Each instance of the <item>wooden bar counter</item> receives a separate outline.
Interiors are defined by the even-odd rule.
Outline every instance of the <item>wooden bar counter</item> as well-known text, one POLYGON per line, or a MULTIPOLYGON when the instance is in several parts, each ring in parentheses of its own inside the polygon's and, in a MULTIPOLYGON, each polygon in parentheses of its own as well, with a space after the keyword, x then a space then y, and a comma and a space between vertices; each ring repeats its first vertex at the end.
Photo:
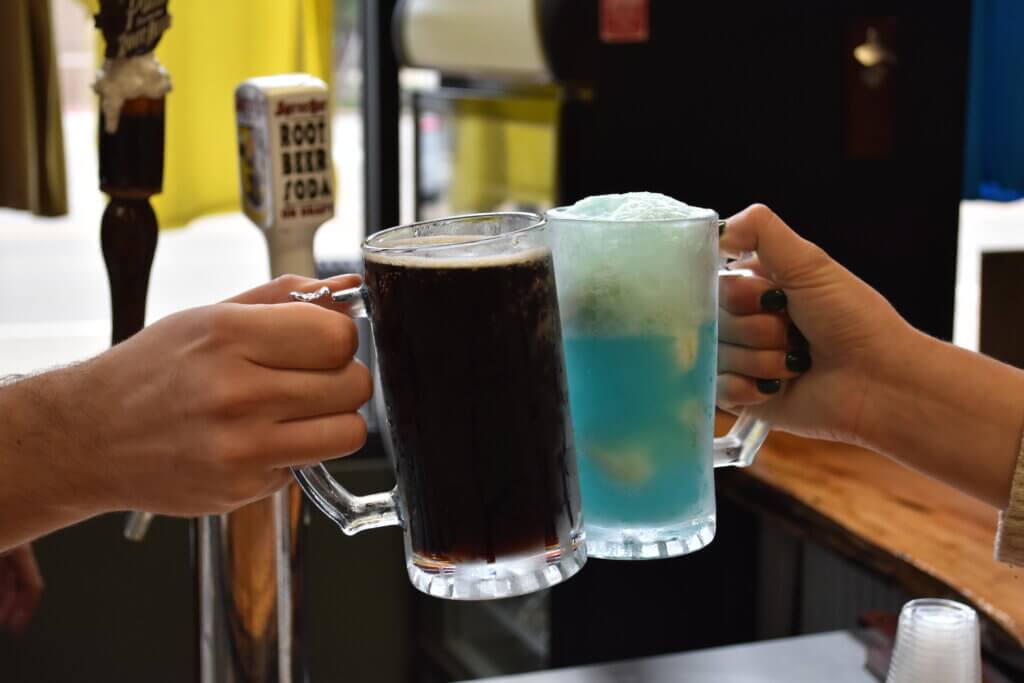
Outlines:
MULTIPOLYGON (((981 502, 873 452, 846 445, 802 438, 777 432, 770 435, 752 468, 720 472, 719 493, 778 523, 796 535, 821 544, 896 583, 910 594, 949 597, 971 604, 1018 647, 1024 645, 1024 568, 1012 567, 992 559, 998 512, 981 502)), ((732 418, 718 416, 720 434, 732 418)))

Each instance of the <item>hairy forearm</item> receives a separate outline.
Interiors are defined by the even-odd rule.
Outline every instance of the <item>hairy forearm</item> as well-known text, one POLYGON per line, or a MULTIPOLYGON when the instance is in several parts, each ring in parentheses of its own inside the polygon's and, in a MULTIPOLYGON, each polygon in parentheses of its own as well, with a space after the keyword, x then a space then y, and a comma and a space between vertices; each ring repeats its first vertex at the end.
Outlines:
POLYGON ((98 513, 100 509, 87 493, 89 488, 79 446, 87 436, 74 424, 73 405, 67 400, 80 380, 74 369, 69 368, 29 378, 0 387, 0 551, 14 546, 98 513))
POLYGON ((952 485, 1000 509, 1007 505, 1024 425, 1024 371, 912 331, 893 355, 893 362, 882 375, 866 409, 864 436, 868 446, 892 457, 911 467, 952 485))

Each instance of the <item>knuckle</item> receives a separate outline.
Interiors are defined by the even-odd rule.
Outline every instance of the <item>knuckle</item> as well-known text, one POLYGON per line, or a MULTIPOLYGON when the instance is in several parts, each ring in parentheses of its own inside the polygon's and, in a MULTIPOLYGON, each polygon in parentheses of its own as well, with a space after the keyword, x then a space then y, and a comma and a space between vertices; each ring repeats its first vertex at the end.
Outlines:
POLYGON ((344 362, 353 357, 358 348, 358 330, 356 324, 353 319, 346 315, 336 315, 333 316, 332 321, 334 323, 335 345, 344 362))
POLYGON ((831 258, 824 249, 814 243, 804 240, 803 248, 794 256, 783 274, 787 280, 796 281, 807 281, 824 272, 831 262, 831 258))
POLYGON ((762 203, 756 203, 751 205, 748 210, 752 219, 756 222, 765 224, 773 222, 778 218, 774 211, 766 205, 762 203))
POLYGON ((806 242, 807 246, 806 255, 806 260, 819 267, 831 261, 831 259, 823 248, 818 245, 811 242, 806 242))
POLYGON ((332 367, 341 367, 347 364, 353 357, 358 347, 358 334, 355 322, 349 317, 317 307, 309 309, 316 314, 316 319, 312 322, 313 332, 319 339, 322 345, 326 360, 332 367))
POLYGON ((221 489, 217 498, 210 502, 210 512, 213 514, 226 514, 231 512, 238 508, 239 500, 231 496, 229 491, 221 489))
POLYGON ((242 387, 242 383, 228 378, 225 373, 220 373, 216 376, 207 378, 204 404, 208 413, 214 417, 225 418, 234 418, 242 416, 249 412, 251 402, 249 392, 242 387))
POLYGON ((746 380, 747 381, 740 380, 736 382, 737 386, 736 390, 737 402, 746 405, 757 404, 767 399, 759 393, 752 381, 746 380))
POLYGON ((719 377, 719 389, 717 399, 720 403, 740 406, 755 403, 761 400, 752 381, 747 378, 732 374, 719 377))
POLYGON ((271 491, 277 491, 290 485, 294 480, 294 476, 290 469, 274 469, 269 472, 268 477, 268 486, 271 491))
POLYGON ((232 479, 226 488, 225 504, 235 507, 246 502, 254 500, 270 493, 280 487, 283 481, 273 470, 255 471, 248 470, 239 474, 232 479))
POLYGON ((209 467, 227 476, 234 467, 236 462, 244 457, 243 445, 232 430, 210 427, 205 430, 206 434, 203 440, 203 451, 209 467))
POLYGON ((771 347, 784 344, 785 334, 784 325, 781 320, 776 316, 759 316, 752 321, 752 338, 762 345, 771 347))
POLYGON ((745 374, 754 377, 767 378, 771 375, 772 361, 772 355, 771 351, 752 351, 748 353, 748 367, 745 374))
POLYGON ((734 295, 734 278, 723 277, 719 279, 719 306, 722 308, 728 308, 728 305, 734 295))
POLYGON ((280 292, 285 296, 290 292, 296 290, 300 290, 311 282, 311 279, 293 274, 285 274, 274 278, 271 284, 273 289, 280 292))
POLYGON ((748 284, 739 278, 730 277, 728 278, 721 278, 720 282, 719 299, 719 306, 727 311, 734 311, 740 308, 746 290, 745 285, 748 284))
POLYGON ((352 365, 353 369, 353 385, 352 390, 354 398, 361 404, 369 401, 373 394, 373 378, 367 367, 359 361, 355 361, 352 365))
POLYGON ((754 376, 758 378, 769 379, 775 378, 778 374, 782 365, 781 360, 782 353, 774 351, 760 351, 753 354, 753 368, 754 376))
POLYGON ((228 482, 224 490, 224 497, 221 503, 231 509, 237 508, 241 504, 248 500, 252 497, 252 488, 250 483, 243 477, 236 477, 228 482))
POLYGON ((745 321, 741 331, 745 341, 752 345, 763 345, 766 341, 770 333, 768 323, 770 322, 761 316, 750 316, 745 321))
POLYGON ((741 402, 738 390, 739 384, 735 375, 727 374, 719 374, 717 378, 716 387, 716 402, 720 404, 731 405, 735 405, 741 402))
POLYGON ((218 304, 201 308, 202 314, 197 322, 197 336, 201 341, 203 347, 216 349, 223 348, 232 342, 236 338, 238 326, 234 309, 228 305, 218 304))
POLYGON ((344 455, 350 454, 360 449, 365 443, 367 439, 367 426, 365 420, 359 414, 353 414, 346 422, 339 441, 340 453, 344 455))

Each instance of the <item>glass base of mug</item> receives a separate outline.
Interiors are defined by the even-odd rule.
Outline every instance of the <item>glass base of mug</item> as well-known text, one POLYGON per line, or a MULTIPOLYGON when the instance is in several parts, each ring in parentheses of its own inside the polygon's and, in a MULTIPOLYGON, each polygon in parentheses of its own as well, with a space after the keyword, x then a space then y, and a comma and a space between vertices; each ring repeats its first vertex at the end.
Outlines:
POLYGON ((492 563, 449 563, 420 557, 414 554, 408 565, 408 575, 413 586, 424 593, 435 597, 456 600, 482 600, 512 597, 533 592, 553 586, 566 580, 576 574, 586 561, 586 545, 582 533, 567 547, 556 547, 540 554, 508 557, 492 563))
POLYGON ((691 521, 684 525, 654 528, 633 529, 624 527, 610 528, 587 525, 587 556, 594 558, 622 560, 640 560, 669 558, 692 553, 705 547, 714 539, 716 528, 716 514, 711 515, 691 521))

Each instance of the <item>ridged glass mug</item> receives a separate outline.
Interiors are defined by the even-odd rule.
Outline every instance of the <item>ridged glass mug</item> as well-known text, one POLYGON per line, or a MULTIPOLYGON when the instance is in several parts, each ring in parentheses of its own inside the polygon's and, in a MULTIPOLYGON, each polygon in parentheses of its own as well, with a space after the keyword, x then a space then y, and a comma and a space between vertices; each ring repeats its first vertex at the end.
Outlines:
MULTIPOLYGON (((719 261, 719 219, 711 209, 687 219, 610 220, 574 218, 564 207, 547 212, 555 264, 589 556, 613 559, 651 559, 683 555, 705 547, 715 537, 716 519, 713 467, 750 464, 769 430, 768 422, 744 412, 727 436, 714 439, 719 261)), ((733 271, 722 271, 723 276, 739 275, 733 271)))
MULTIPOLYGON (((388 229, 369 237, 363 245, 365 277, 362 287, 330 294, 336 302, 349 302, 351 315, 370 317, 396 480, 394 491, 355 497, 334 480, 322 464, 296 470, 296 478, 314 503, 348 534, 391 525, 403 527, 409 578, 415 587, 433 596, 454 599, 489 599, 523 594, 559 583, 577 572, 586 558, 553 266, 545 219, 531 213, 492 213, 456 217, 388 229)), ((323 291, 294 298, 310 301, 327 294, 323 291)))

